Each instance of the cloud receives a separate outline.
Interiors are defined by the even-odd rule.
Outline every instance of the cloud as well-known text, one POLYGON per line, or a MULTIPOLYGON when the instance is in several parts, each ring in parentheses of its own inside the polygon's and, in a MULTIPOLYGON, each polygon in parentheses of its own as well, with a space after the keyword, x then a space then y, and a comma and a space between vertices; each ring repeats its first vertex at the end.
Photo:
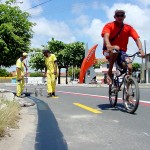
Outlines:
MULTIPOLYGON (((40 43, 41 39, 42 36, 44 40, 44 36, 46 40, 47 38, 47 43, 53 36, 56 40, 60 40, 66 43, 73 42, 76 40, 75 36, 73 36, 73 34, 71 30, 67 24, 65 22, 61 21, 53 20, 55 21, 50 21, 44 18, 39 18, 35 20, 31 20, 34 22, 36 22, 37 25, 33 27, 33 31, 35 32, 35 37, 37 37, 37 40, 38 38, 40 43)), ((35 45, 34 42, 33 45, 35 45)))
POLYGON ((97 19, 93 19, 89 27, 83 28, 83 33, 87 35, 91 38, 94 43, 102 43, 101 33, 102 29, 102 28, 104 25, 101 20, 97 19))
POLYGON ((89 7, 86 5, 84 4, 86 3, 75 3, 72 8, 72 13, 76 14, 80 14, 89 7))
POLYGON ((100 8, 101 8, 101 2, 97 1, 91 1, 93 2, 84 1, 86 2, 78 3, 74 3, 72 9, 72 13, 77 14, 81 14, 86 10, 92 9, 97 10, 100 8))
MULTIPOLYGON (((149 10, 150 1, 148 0, 144 0, 132 1, 132 3, 129 3, 129 1, 125 3, 116 3, 110 4, 104 5, 106 4, 98 1, 99 0, 95 0, 90 2, 88 1, 83 2, 79 3, 74 3, 72 9, 72 13, 76 15, 75 18, 72 14, 71 19, 68 17, 66 21, 65 19, 67 18, 61 18, 58 13, 59 19, 60 20, 49 20, 45 18, 48 16, 42 17, 41 18, 43 10, 43 6, 39 6, 33 9, 27 11, 32 14, 32 16, 31 20, 37 24, 33 29, 35 33, 34 37, 32 40, 32 46, 36 46, 46 44, 47 41, 51 40, 52 36, 53 37, 58 40, 60 40, 67 43, 76 41, 77 40, 81 39, 81 41, 86 40, 88 39, 91 44, 95 43, 99 43, 101 47, 102 43, 101 32, 103 27, 106 22, 113 21, 114 11, 119 8, 125 10, 126 12, 126 17, 125 21, 128 25, 129 24, 135 28, 139 34, 141 38, 142 44, 145 39, 147 42, 147 49, 150 50, 150 32, 149 28, 150 20, 149 13, 150 15, 150 8, 149 10), (96 11, 100 12, 104 11, 106 15, 102 16, 101 14, 102 19, 98 19, 92 15, 96 13, 96 11)), ((26 10, 40 3, 40 0, 23 0, 24 4, 18 4, 21 8, 22 10, 26 10)), ((130 40, 129 45, 129 50, 130 48, 132 52, 137 50, 137 48, 133 40, 130 40)), ((66 14, 66 16, 69 16, 69 15, 66 14)), ((57 17, 56 15, 55 13, 55 17, 57 17)), ((51 18, 53 17, 52 15, 51 18)))
POLYGON ((148 0, 139 0, 140 4, 141 3, 145 6, 149 6, 150 5, 150 1, 148 0))
POLYGON ((25 0, 22 6, 23 6, 22 8, 20 4, 20 8, 23 10, 27 10, 32 16, 31 21, 37 24, 33 27, 34 35, 32 40, 31 38, 32 47, 41 47, 41 45, 46 45, 48 41, 50 41, 53 36, 56 40, 58 40, 62 41, 66 43, 73 42, 76 40, 75 36, 73 36, 73 34, 70 28, 64 21, 50 20, 46 19, 46 18, 41 16, 41 14, 43 11, 42 7, 40 6, 36 7, 32 9, 28 9, 40 3, 40 1, 38 0, 34 0, 31 2, 30 0, 26 0, 26 2, 25 0))
POLYGON ((84 26, 88 25, 90 21, 88 16, 86 15, 80 15, 80 16, 73 21, 73 22, 77 24, 77 25, 84 26))
MULTIPOLYGON (((89 36, 89 38, 93 41, 91 42, 97 43, 95 42, 102 44, 101 32, 103 27, 106 23, 114 20, 113 15, 114 17, 114 11, 117 9, 122 9, 126 11, 126 16, 125 23, 129 24, 132 26, 133 26, 140 36, 141 41, 143 44, 145 39, 147 41, 147 50, 150 54, 150 30, 148 30, 149 28, 150 20, 149 16, 150 12, 150 9, 146 8, 144 9, 137 5, 134 5, 129 3, 123 4, 125 3, 119 3, 115 4, 110 7, 103 5, 103 9, 105 10, 107 20, 105 21, 107 22, 103 22, 99 19, 94 18, 88 26, 82 28, 82 31, 84 35, 89 36)), ((128 47, 130 52, 132 53, 138 50, 136 45, 134 41, 131 39, 129 39, 129 42, 128 47)), ((143 46, 144 48, 144 43, 143 46)))
POLYGON ((102 51, 103 40, 101 36, 101 32, 104 25, 104 23, 99 19, 95 18, 86 26, 85 26, 81 29, 76 30, 76 35, 77 37, 82 39, 82 41, 86 41, 86 43, 88 43, 89 48, 93 46, 94 44, 98 44, 99 45, 96 51, 96 57, 103 57, 102 54, 101 50, 102 51))
POLYGON ((98 1, 93 1, 91 7, 92 8, 96 10, 100 9, 102 5, 102 3, 98 1))
POLYGON ((143 27, 144 24, 149 22, 150 19, 149 18, 147 14, 148 11, 149 13, 149 10, 148 9, 144 9, 144 10, 138 6, 137 5, 129 4, 130 3, 126 4, 121 4, 122 3, 118 4, 114 4, 111 8, 107 7, 106 8, 105 10, 108 18, 110 20, 114 20, 113 15, 114 17, 114 11, 117 9, 122 9, 126 11, 126 17, 125 22, 129 22, 128 23, 133 25, 134 26, 139 27, 143 27), (139 20, 140 18, 140 22, 139 20))
POLYGON ((31 0, 33 1, 29 0, 22 0, 23 2, 23 4, 18 4, 20 3, 16 4, 20 7, 21 10, 26 11, 32 15, 32 16, 36 16, 40 15, 43 11, 42 7, 40 6, 33 8, 35 6, 40 3, 39 0, 31 0))
MULTIPOLYGON (((144 40, 150 41, 150 30, 147 29, 149 29, 150 19, 149 15, 150 13, 150 9, 146 8, 144 9, 141 7, 140 6, 127 3, 128 4, 118 3, 120 4, 115 4, 110 8, 106 9, 106 13, 108 17, 109 20, 113 20, 113 15, 111 14, 114 14, 114 10, 116 10, 118 8, 122 9, 126 11, 126 17, 124 22, 128 24, 129 24, 135 28, 135 29, 139 34, 141 38, 141 41, 143 44, 144 40)), ((137 49, 135 45, 135 43, 133 43, 133 40, 130 40, 129 43, 129 47, 131 47, 132 51, 138 50, 137 49)), ((150 42, 147 42, 147 48, 150 49, 150 42)))
MULTIPOLYGON (((37 16, 41 14, 42 12, 43 11, 41 6, 40 6, 33 8, 31 7, 35 6, 41 2, 38 0, 31 0, 33 1, 29 0, 17 0, 19 1, 15 1, 17 2, 11 5, 12 6, 17 6, 23 11, 27 11, 29 13, 33 16, 37 16), (31 8, 33 9, 30 9, 31 8)), ((7 1, 5 0, 1 0, 2 3, 5 3, 7 1)))

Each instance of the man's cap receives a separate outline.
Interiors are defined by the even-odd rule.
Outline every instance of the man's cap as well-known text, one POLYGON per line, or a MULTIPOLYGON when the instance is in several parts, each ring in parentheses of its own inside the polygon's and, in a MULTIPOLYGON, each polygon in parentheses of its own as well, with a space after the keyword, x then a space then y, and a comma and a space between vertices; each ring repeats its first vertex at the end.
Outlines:
POLYGON ((125 11, 120 9, 116 9, 118 10, 115 10, 115 15, 119 13, 121 13, 125 14, 125 11))
POLYGON ((47 49, 44 49, 43 51, 43 55, 45 53, 49 53, 51 52, 47 49))
POLYGON ((23 56, 27 56, 29 55, 25 52, 21 55, 23 56))

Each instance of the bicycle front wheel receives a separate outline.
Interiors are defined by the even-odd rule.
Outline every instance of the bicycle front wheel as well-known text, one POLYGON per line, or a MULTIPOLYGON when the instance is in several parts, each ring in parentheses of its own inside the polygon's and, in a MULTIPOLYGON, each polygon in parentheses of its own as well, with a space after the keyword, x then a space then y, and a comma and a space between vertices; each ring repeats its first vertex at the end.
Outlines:
POLYGON ((118 93, 116 86, 114 84, 110 84, 112 85, 109 85, 109 97, 110 105, 113 107, 115 107, 117 103, 118 93))
POLYGON ((132 114, 137 110, 139 103, 140 96, 138 83, 137 82, 135 78, 131 77, 129 77, 125 82, 125 84, 123 92, 123 102, 125 107, 127 111, 127 112, 132 114))

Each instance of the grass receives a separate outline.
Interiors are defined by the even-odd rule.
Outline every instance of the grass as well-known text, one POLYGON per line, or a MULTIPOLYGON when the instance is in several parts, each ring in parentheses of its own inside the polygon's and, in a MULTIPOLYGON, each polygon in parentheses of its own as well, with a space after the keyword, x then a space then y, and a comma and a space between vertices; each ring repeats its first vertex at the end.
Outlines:
POLYGON ((18 127, 17 124, 19 118, 19 114, 20 106, 16 101, 7 101, 2 99, 2 101, 0 98, 0 105, 5 105, 5 107, 1 108, 0 111, 0 137, 3 137, 5 135, 8 128, 16 128, 18 127))

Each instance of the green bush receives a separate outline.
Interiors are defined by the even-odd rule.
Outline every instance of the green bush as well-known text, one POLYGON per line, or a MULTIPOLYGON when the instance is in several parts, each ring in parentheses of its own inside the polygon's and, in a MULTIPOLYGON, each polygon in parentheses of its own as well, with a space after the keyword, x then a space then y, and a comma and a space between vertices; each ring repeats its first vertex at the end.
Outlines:
POLYGON ((11 77, 12 75, 5 69, 0 69, 0 77, 11 77))
POLYGON ((69 67, 68 71, 68 75, 71 76, 73 76, 73 78, 77 78, 78 80, 80 72, 80 68, 75 68, 69 67))
POLYGON ((43 77, 43 74, 40 72, 32 72, 34 73, 30 73, 30 77, 43 77))

